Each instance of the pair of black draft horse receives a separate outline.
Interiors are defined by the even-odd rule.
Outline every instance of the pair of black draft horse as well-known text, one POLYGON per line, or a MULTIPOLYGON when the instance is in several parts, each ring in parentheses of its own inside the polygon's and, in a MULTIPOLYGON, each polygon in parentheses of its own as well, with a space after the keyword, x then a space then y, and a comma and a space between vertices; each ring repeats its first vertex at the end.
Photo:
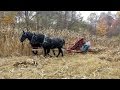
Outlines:
MULTIPOLYGON (((52 49, 54 56, 55 54, 55 53, 54 49, 57 48, 58 48, 59 52, 57 56, 57 58, 60 54, 61 53, 63 57, 63 53, 62 49, 65 44, 65 40, 61 38, 52 38, 45 36, 47 35, 41 34, 37 34, 29 32, 26 32, 24 30, 20 39, 21 43, 22 42, 26 39, 28 39, 30 42, 32 48, 34 49, 38 49, 38 47, 43 47, 44 51, 44 56, 45 56, 49 55, 50 51, 50 49, 52 49)), ((32 54, 36 54, 39 52, 35 51, 37 52, 31 51, 34 53, 32 54)))

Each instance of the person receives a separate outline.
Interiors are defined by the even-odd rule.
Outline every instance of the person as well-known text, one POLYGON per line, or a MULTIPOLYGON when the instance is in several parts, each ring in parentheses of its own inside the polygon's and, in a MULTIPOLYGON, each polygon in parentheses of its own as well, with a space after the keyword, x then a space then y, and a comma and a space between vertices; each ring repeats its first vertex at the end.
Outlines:
POLYGON ((86 41, 84 45, 83 43, 83 46, 80 48, 81 52, 86 53, 89 49, 91 45, 90 41, 88 39, 87 43, 86 41))

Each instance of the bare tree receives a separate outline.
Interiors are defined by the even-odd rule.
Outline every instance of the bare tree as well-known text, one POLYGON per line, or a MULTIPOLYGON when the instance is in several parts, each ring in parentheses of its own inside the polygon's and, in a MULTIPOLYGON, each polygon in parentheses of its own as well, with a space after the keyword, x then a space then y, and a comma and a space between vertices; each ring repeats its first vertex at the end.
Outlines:
POLYGON ((89 23, 91 26, 89 29, 89 30, 92 34, 96 34, 96 25, 98 21, 99 17, 96 13, 90 13, 90 14, 87 19, 89 23))

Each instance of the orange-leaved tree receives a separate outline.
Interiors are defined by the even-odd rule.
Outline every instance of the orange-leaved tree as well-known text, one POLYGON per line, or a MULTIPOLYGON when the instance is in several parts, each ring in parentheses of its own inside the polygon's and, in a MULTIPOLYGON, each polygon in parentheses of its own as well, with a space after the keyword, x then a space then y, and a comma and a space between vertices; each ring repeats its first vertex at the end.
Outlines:
POLYGON ((108 27, 106 20, 105 21, 104 17, 101 17, 98 21, 97 26, 96 24, 97 33, 98 35, 102 35, 102 36, 106 35, 108 27))

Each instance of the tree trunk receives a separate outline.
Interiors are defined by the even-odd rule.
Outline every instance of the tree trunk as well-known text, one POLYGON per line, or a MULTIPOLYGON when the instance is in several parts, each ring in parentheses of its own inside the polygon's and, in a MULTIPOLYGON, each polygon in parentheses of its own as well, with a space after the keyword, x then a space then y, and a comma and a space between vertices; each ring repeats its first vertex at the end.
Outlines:
POLYGON ((28 11, 25 11, 25 15, 26 27, 27 31, 29 31, 29 18, 28 11))
POLYGON ((39 11, 37 11, 36 14, 36 31, 39 31, 40 26, 39 25, 39 11))

